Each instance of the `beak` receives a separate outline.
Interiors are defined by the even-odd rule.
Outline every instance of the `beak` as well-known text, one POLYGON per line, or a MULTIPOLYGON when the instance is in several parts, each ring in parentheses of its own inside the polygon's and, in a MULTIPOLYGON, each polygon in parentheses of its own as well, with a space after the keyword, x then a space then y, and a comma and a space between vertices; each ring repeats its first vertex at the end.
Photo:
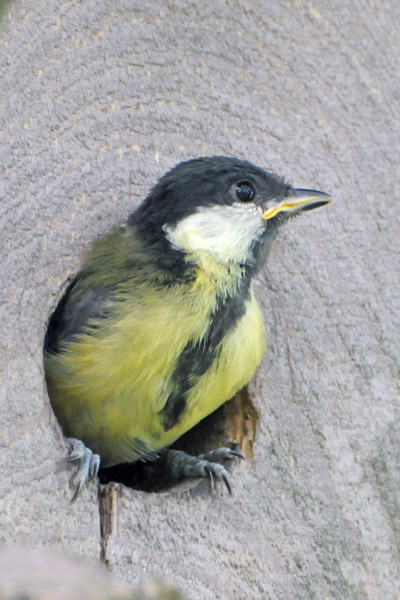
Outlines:
POLYGON ((263 220, 269 220, 279 213, 284 212, 288 214, 284 215, 288 217, 294 214, 298 214, 318 207, 323 206, 332 201, 332 197, 330 195, 320 191, 304 189, 293 189, 292 194, 280 202, 269 207, 263 214, 263 220))

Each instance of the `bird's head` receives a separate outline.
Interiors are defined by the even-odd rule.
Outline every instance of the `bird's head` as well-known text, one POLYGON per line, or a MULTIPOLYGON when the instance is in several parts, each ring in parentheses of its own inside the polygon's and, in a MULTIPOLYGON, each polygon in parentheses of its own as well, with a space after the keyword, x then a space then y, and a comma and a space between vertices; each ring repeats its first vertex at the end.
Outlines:
POLYGON ((161 238, 167 240, 170 248, 184 254, 188 260, 195 262, 202 256, 207 255, 220 263, 234 263, 251 266, 256 270, 262 265, 279 227, 291 217, 331 202, 329 195, 319 191, 294 188, 282 178, 258 167, 249 162, 230 157, 216 156, 193 159, 179 164, 160 179, 147 198, 131 218, 138 223, 145 236, 155 242, 161 238))

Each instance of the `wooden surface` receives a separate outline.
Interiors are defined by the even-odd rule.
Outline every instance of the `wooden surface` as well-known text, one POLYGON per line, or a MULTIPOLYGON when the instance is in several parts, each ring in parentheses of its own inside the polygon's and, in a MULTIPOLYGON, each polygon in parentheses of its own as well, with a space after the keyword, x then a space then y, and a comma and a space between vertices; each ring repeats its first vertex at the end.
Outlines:
POLYGON ((232 154, 283 174, 299 187, 313 187, 333 194, 333 204, 291 222, 280 234, 256 289, 266 317, 270 345, 251 392, 259 414, 253 469, 242 463, 232 470, 233 500, 220 488, 213 496, 189 498, 189 493, 154 495, 123 490, 118 529, 108 544, 108 561, 116 575, 135 584, 149 573, 177 585, 192 599, 396 600, 399 596, 400 491, 399 364, 399 129, 398 58, 400 54, 399 2, 289 1, 143 2, 100 0, 20 0, 6 7, 0 37, 0 110, 1 328, 0 539, 52 548, 98 560, 100 528, 96 486, 92 485, 72 508, 68 505, 70 468, 57 461, 64 453, 61 433, 51 413, 43 381, 42 344, 47 320, 68 277, 76 271, 92 239, 127 217, 157 178, 178 161, 203 154, 232 154))

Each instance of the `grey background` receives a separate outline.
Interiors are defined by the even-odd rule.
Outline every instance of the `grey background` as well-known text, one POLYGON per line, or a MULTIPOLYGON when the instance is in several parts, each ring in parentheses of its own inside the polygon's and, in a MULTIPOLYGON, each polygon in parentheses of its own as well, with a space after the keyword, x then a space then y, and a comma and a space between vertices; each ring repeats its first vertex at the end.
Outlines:
POLYGON ((148 573, 178 584, 190 598, 215 599, 267 598, 273 600, 397 599, 399 595, 399 498, 400 444, 398 385, 399 359, 399 96, 398 73, 400 4, 395 0, 371 2, 223 0, 148 2, 97 0, 18 0, 5 11, 0 38, 0 112, 1 324, 0 539, 54 548, 96 561, 99 553, 99 519, 95 485, 91 485, 76 504, 70 508, 69 468, 57 461, 64 453, 61 433, 50 409, 43 380, 42 345, 46 322, 69 275, 77 270, 92 240, 128 215, 159 177, 181 159, 207 154, 233 154, 283 174, 300 187, 312 187, 332 193, 334 204, 291 222, 274 246, 267 268, 257 282, 257 294, 265 312, 270 343, 252 391, 260 414, 254 469, 242 464, 233 469, 234 500, 221 488, 213 496, 190 499, 186 494, 152 495, 124 490, 119 514, 119 529, 108 549, 112 570, 125 581, 137 583, 148 573))

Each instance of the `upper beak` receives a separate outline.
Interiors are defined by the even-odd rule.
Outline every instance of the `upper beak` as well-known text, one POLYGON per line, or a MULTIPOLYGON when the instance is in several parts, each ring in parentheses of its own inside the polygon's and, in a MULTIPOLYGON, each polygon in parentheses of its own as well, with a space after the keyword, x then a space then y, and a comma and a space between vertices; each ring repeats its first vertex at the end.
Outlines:
POLYGON ((323 206, 332 201, 332 197, 330 195, 320 191, 304 189, 293 189, 292 194, 281 201, 269 207, 263 214, 263 219, 267 220, 272 218, 279 213, 284 212, 289 216, 294 214, 298 214, 318 207, 323 206))

